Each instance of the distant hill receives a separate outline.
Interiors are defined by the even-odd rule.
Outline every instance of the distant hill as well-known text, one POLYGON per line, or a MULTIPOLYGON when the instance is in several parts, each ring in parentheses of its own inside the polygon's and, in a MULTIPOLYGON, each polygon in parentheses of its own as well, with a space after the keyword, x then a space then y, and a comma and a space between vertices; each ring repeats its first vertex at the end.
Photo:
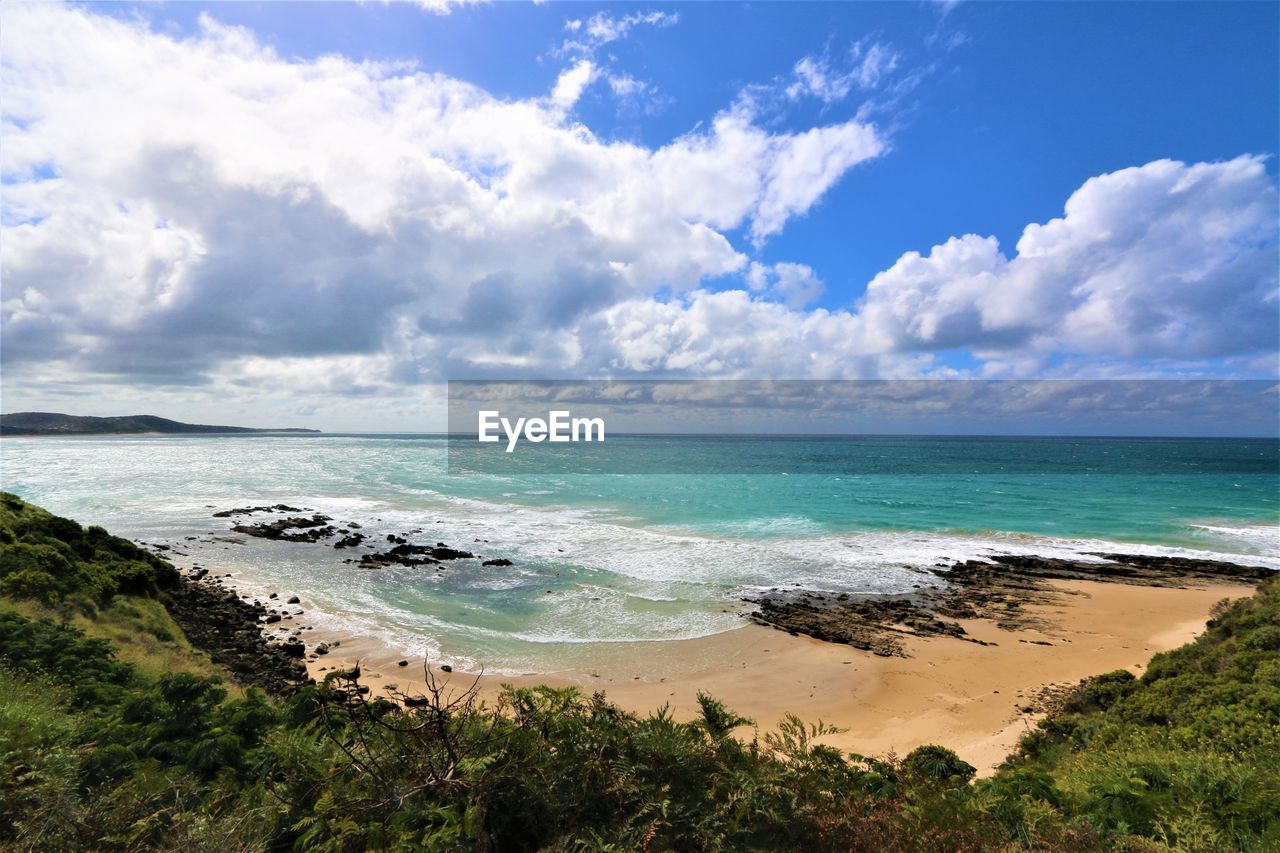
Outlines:
POLYGON ((20 412, 0 416, 0 435, 69 435, 158 433, 169 434, 262 433, 269 432, 316 433, 320 430, 298 428, 268 429, 214 425, 190 424, 150 415, 106 417, 77 416, 58 413, 35 412, 20 412))

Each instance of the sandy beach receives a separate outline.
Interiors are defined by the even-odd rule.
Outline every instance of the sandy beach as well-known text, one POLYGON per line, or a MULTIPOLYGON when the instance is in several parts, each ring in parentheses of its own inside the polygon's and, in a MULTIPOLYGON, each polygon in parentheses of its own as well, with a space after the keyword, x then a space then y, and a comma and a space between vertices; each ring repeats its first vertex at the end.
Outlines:
MULTIPOLYGON (((1051 603, 1030 605, 1027 612, 1045 621, 1042 629, 1003 630, 987 620, 960 620, 968 635, 986 645, 944 637, 907 639, 907 657, 886 657, 753 624, 715 636, 687 641, 620 644, 605 663, 591 671, 517 677, 479 676, 481 694, 492 697, 504 685, 576 685, 585 692, 604 691, 610 700, 633 712, 646 713, 667 704, 679 720, 697 715, 697 692, 711 693, 736 712, 752 718, 763 734, 789 713, 809 722, 820 720, 845 730, 825 739, 831 745, 864 755, 903 754, 926 742, 947 745, 985 774, 992 772, 1042 714, 1040 696, 1046 689, 1074 683, 1084 677, 1122 668, 1139 674, 1153 654, 1180 646, 1200 634, 1215 602, 1251 595, 1254 587, 1241 584, 1212 584, 1175 588, 1078 581, 1053 581, 1057 594, 1051 603)), ((423 660, 412 659, 402 668, 395 650, 365 638, 317 633, 308 632, 308 644, 338 640, 340 645, 307 665, 314 678, 359 663, 372 695, 383 694, 389 684, 412 694, 423 684, 423 660)), ((438 674, 459 691, 476 681, 475 673, 438 674)))

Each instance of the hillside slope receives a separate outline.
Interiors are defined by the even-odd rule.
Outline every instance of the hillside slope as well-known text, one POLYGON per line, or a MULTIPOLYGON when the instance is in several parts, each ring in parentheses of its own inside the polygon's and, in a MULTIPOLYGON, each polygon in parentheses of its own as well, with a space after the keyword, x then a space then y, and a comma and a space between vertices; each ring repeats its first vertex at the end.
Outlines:
POLYGON ((0 435, 69 435, 158 433, 173 434, 257 433, 264 432, 314 433, 320 430, 299 428, 269 429, 214 425, 190 424, 150 415, 141 415, 106 417, 78 416, 59 413, 37 412, 21 412, 0 415, 0 435))

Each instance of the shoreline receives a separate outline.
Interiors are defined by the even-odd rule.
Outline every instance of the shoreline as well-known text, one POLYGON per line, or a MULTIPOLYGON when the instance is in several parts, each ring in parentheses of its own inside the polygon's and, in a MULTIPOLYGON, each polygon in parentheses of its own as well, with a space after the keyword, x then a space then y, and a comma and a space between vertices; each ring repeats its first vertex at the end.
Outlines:
MULTIPOLYGON (((595 644, 589 657, 557 670, 513 675, 477 673, 405 653, 417 635, 388 639, 322 623, 342 614, 309 599, 305 592, 241 588, 234 577, 194 565, 184 573, 186 588, 202 588, 202 596, 178 596, 175 609, 202 609, 199 600, 216 603, 226 624, 201 626, 208 640, 236 662, 232 673, 251 682, 272 679, 273 660, 281 659, 293 685, 354 670, 359 682, 342 679, 340 691, 401 700, 428 692, 428 681, 456 694, 473 688, 491 702, 504 687, 574 687, 589 695, 603 691, 609 701, 642 717, 666 706, 679 721, 699 716, 698 694, 704 691, 755 722, 757 732, 771 731, 788 716, 841 729, 823 742, 861 755, 903 754, 929 743, 946 746, 986 774, 1013 752, 1021 736, 1081 679, 1123 669, 1139 675, 1154 654, 1178 647, 1201 633, 1217 602, 1253 595, 1256 584, 1276 570, 1211 559, 1089 551, 1074 559, 1009 553, 920 569, 920 581, 911 592, 892 594, 825 593, 799 588, 773 588, 743 602, 756 606, 734 630, 694 639, 595 644), (320 626, 305 614, 323 614, 320 626)), ((235 535, 291 543, 319 543, 350 555, 342 561, 363 572, 392 565, 437 572, 512 565, 505 557, 486 557, 439 542, 427 545, 422 527, 377 536, 355 523, 285 503, 219 510, 235 535)), ((151 543, 153 550, 189 557, 167 545, 151 543)))
MULTIPOLYGON (((704 638, 629 645, 616 651, 615 661, 589 671, 516 677, 432 670, 448 690, 461 691, 473 685, 489 701, 505 686, 574 686, 589 694, 601 690, 611 702, 643 716, 667 704, 679 721, 698 715, 697 692, 709 693, 735 712, 753 719, 759 732, 771 730, 789 713, 808 723, 820 720, 846 731, 822 738, 823 743, 863 755, 904 754, 925 743, 944 744, 988 776, 1014 749, 1019 739, 1052 707, 1054 693, 1087 677, 1123 668, 1140 675, 1154 654, 1176 648, 1201 634, 1216 602, 1253 595, 1253 584, 1207 583, 1190 586, 1141 586, 1090 580, 1052 580, 1053 597, 1025 605, 1041 626, 1007 630, 985 619, 958 620, 977 644, 948 637, 910 637, 905 640, 909 657, 884 657, 841 644, 797 636, 756 624, 704 638)), ((404 658, 377 640, 317 630, 308 633, 307 641, 332 644, 327 654, 306 658, 307 670, 315 680, 358 665, 369 697, 385 696, 389 685, 410 695, 426 689, 422 658, 404 658)))

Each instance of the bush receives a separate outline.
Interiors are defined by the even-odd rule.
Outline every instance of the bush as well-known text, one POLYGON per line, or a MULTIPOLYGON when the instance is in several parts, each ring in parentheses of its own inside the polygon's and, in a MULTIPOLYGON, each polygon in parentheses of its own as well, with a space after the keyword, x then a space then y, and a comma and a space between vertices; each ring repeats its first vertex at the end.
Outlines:
POLYGON ((935 745, 923 745, 912 751, 903 762, 903 766, 906 771, 930 782, 957 783, 966 783, 972 779, 976 772, 976 768, 961 759, 950 749, 935 745))
POLYGON ((118 593, 151 596, 177 585, 180 576, 174 566, 126 540, 112 536, 100 527, 83 528, 73 521, 54 516, 7 493, 0 493, 0 593, 13 598, 33 599, 45 604, 74 600, 95 604, 106 603, 118 593))

